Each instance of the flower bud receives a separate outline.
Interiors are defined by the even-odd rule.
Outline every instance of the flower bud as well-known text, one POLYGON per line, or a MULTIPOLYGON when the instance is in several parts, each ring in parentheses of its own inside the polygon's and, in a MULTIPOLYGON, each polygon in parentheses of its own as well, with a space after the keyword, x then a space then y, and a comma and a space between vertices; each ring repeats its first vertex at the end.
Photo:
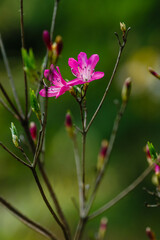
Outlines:
POLYGON ((155 171, 156 176, 160 177, 160 166, 157 164, 156 164, 154 169, 155 171))
POLYGON ((147 227, 146 229, 146 233, 149 239, 152 240, 156 240, 155 235, 152 231, 150 227, 147 227))
POLYGON ((131 78, 127 78, 124 83, 122 89, 122 93, 121 94, 123 103, 124 102, 128 102, 130 95, 131 89, 131 85, 132 83, 131 78))
POLYGON ((160 75, 154 70, 150 67, 148 67, 149 72, 154 76, 159 79, 160 79, 160 75))
POLYGON ((32 111, 35 112, 36 115, 39 121, 41 121, 41 117, 40 106, 37 99, 35 94, 34 91, 35 90, 30 89, 30 100, 32 111))
POLYGON ((147 143, 144 149, 145 153, 146 153, 146 157, 149 165, 152 165, 153 163, 149 149, 148 145, 147 143))
POLYGON ((52 43, 50 39, 50 35, 48 31, 46 30, 44 30, 43 33, 43 40, 47 48, 47 49, 51 51, 52 49, 52 43))
POLYGON ((58 35, 55 40, 54 45, 53 43, 52 47, 55 51, 57 56, 59 56, 61 53, 63 48, 63 44, 62 37, 59 35, 58 35))
POLYGON ((10 130, 11 130, 13 145, 14 143, 15 147, 18 147, 19 145, 20 140, 19 139, 17 130, 13 122, 11 122, 11 126, 10 130))
POLYGON ((123 35, 126 31, 126 26, 124 22, 120 22, 120 28, 123 33, 123 35))
POLYGON ((108 219, 104 217, 104 218, 101 219, 99 230, 98 235, 98 240, 103 240, 106 232, 107 227, 108 219))
POLYGON ((104 159, 105 159, 108 147, 108 141, 107 140, 103 140, 101 144, 101 148, 98 156, 97 166, 97 170, 100 171, 102 168, 104 163, 104 159))
POLYGON ((72 138, 73 138, 74 134, 74 129, 71 116, 70 112, 68 111, 65 118, 65 123, 66 131, 67 131, 69 136, 72 138))
POLYGON ((35 122, 30 122, 29 131, 30 129, 30 134, 34 142, 35 143, 36 143, 37 133, 37 128, 35 122))

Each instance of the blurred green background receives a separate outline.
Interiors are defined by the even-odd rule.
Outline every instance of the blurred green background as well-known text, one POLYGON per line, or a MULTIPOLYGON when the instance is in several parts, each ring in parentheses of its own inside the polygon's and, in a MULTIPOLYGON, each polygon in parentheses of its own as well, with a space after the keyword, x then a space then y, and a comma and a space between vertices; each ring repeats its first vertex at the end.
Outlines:
MULTIPOLYGON (((92 210, 96 209, 113 197, 134 180, 147 166, 143 148, 148 140, 152 142, 159 152, 160 112, 160 82, 148 73, 148 65, 160 72, 160 20, 159 15, 160 1, 152 0, 141 1, 137 0, 131 1, 123 0, 119 1, 91 0, 71 1, 61 0, 59 4, 55 32, 53 38, 59 33, 63 38, 64 48, 58 63, 64 78, 73 79, 70 69, 67 63, 70 56, 76 58, 80 51, 84 51, 89 56, 95 53, 99 54, 100 60, 95 70, 105 72, 105 77, 90 84, 87 95, 88 121, 91 117, 101 98, 112 72, 118 52, 118 43, 114 34, 116 30, 120 35, 119 22, 124 21, 131 30, 128 37, 128 41, 125 49, 115 78, 105 102, 89 132, 87 140, 87 160, 86 167, 88 184, 92 184, 94 179, 97 157, 102 139, 109 138, 117 110, 113 100, 120 98, 122 84, 126 77, 130 76, 133 81, 133 89, 127 109, 122 119, 108 168, 92 210)), ((70 109, 73 115, 75 123, 80 126, 80 115, 78 106, 71 95, 67 93, 56 100, 53 98, 49 99, 49 110, 46 143, 46 168, 59 200, 63 207, 66 216, 74 232, 78 219, 77 211, 73 205, 71 198, 78 200, 78 194, 72 143, 65 132, 64 121, 66 111, 70 109)), ((147 239, 144 229, 149 225, 156 233, 160 240, 159 219, 160 208, 145 208, 145 202, 152 203, 156 201, 141 189, 145 187, 154 190, 151 180, 151 174, 146 180, 124 199, 104 214, 109 220, 106 240, 143 240, 147 239)), ((61 236, 61 232, 51 217, 42 200, 32 176, 28 169, 18 163, 1 148, 0 153, 0 194, 29 217, 40 222, 61 236)), ((24 85, 20 51, 21 43, 20 38, 19 1, 0 0, 0 30, 6 48, 17 90, 24 109, 24 85)), ((32 47, 35 54, 37 65, 39 69, 46 50, 42 38, 42 31, 50 28, 54 0, 44 1, 32 0, 34 1, 24 1, 24 12, 25 40, 27 48, 32 47)), ((5 240, 32 240, 44 239, 40 234, 35 233, 22 224, 0 205, 0 239, 5 240)), ((11 141, 10 122, 14 121, 20 134, 24 134, 22 128, 4 108, 0 105, 0 140, 18 154, 11 141)), ((90 239, 98 230, 101 216, 87 224, 83 239, 90 239)), ((4 67, 2 56, 0 56, 0 80, 11 94, 7 76, 4 67)), ((31 119, 37 121, 33 114, 31 119)))

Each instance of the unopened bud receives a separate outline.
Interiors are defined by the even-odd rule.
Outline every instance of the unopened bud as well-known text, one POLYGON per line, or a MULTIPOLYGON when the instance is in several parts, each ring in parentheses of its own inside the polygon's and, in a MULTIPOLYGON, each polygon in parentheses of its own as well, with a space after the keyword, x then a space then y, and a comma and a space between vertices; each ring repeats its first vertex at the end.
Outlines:
POLYGON ((120 28, 123 33, 127 32, 126 31, 126 26, 124 22, 120 22, 120 28))
POLYGON ((124 83, 122 89, 122 94, 121 92, 122 100, 123 102, 127 102, 129 99, 131 91, 131 87, 132 83, 131 78, 127 78, 124 83))
POLYGON ((160 79, 160 75, 154 70, 150 67, 148 67, 149 72, 158 79, 160 79))
POLYGON ((146 153, 146 157, 149 165, 152 165, 153 163, 151 155, 149 149, 148 145, 147 143, 144 149, 145 153, 146 153))
POLYGON ((41 117, 40 106, 37 99, 35 94, 34 91, 35 90, 30 89, 30 100, 32 111, 35 112, 36 115, 39 121, 41 121, 41 117))
POLYGON ((146 229, 146 233, 149 239, 152 240, 156 240, 155 235, 152 231, 150 227, 147 227, 146 229))
POLYGON ((101 148, 98 156, 97 166, 97 170, 100 171, 102 169, 104 162, 105 157, 106 157, 108 146, 108 141, 107 140, 103 140, 101 144, 101 148))
POLYGON ((46 30, 44 30, 43 33, 43 40, 47 48, 47 49, 51 51, 52 49, 52 43, 50 39, 50 35, 48 31, 46 30))
POLYGON ((15 147, 18 147, 19 145, 19 139, 17 130, 13 122, 11 122, 11 126, 10 130, 11 130, 13 145, 14 143, 15 147))
POLYGON ((74 134, 74 129, 71 116, 70 112, 68 111, 65 118, 65 123, 66 131, 67 131, 69 136, 72 138, 73 138, 74 134))
POLYGON ((160 177, 160 166, 157 164, 156 164, 154 169, 155 171, 156 176, 160 177))
POLYGON ((31 122, 29 127, 30 133, 31 136, 34 142, 35 143, 36 143, 37 133, 37 128, 35 122, 31 122))
POLYGON ((58 35, 55 40, 55 42, 52 47, 53 47, 55 51, 57 56, 59 56, 61 53, 63 48, 63 44, 62 37, 59 35, 58 35))
POLYGON ((98 240, 103 240, 106 232, 107 228, 108 219, 104 217, 104 218, 101 219, 99 230, 98 235, 98 240))

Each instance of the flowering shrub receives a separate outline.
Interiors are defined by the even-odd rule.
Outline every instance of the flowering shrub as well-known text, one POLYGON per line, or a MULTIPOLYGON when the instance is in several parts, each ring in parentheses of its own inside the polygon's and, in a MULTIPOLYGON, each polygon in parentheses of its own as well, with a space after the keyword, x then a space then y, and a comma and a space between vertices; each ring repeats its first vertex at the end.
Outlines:
MULTIPOLYGON (((87 222, 105 212, 123 198, 139 184, 140 184, 149 173, 154 170, 154 176, 156 187, 156 195, 159 199, 160 193, 160 158, 151 143, 148 143, 146 147, 146 155, 149 163, 149 167, 127 187, 114 198, 100 207, 96 210, 92 211, 92 206, 97 195, 97 191, 101 183, 112 152, 120 121, 124 113, 130 97, 132 83, 131 78, 127 78, 122 86, 121 101, 117 115, 115 119, 109 140, 103 139, 97 162, 95 179, 91 189, 91 193, 87 199, 86 166, 86 138, 91 126, 103 104, 115 76, 121 56, 127 42, 127 39, 130 28, 127 29, 125 23, 120 23, 121 36, 115 33, 119 46, 119 50, 116 62, 111 76, 100 102, 90 120, 88 121, 86 101, 87 101, 87 92, 91 81, 100 79, 104 77, 104 73, 99 71, 94 71, 99 59, 99 54, 94 54, 87 58, 86 52, 80 52, 78 56, 78 61, 73 58, 69 58, 68 64, 75 78, 70 81, 63 79, 59 68, 57 65, 58 60, 63 48, 62 38, 58 35, 53 43, 52 38, 54 29, 56 13, 59 1, 55 0, 54 11, 51 27, 51 32, 43 30, 43 38, 46 48, 46 55, 43 63, 41 72, 38 73, 33 52, 30 48, 29 52, 25 49, 24 40, 23 5, 23 0, 20 1, 21 11, 21 20, 22 54, 24 77, 25 93, 25 111, 23 111, 17 94, 15 89, 14 82, 10 74, 10 70, 2 39, 0 36, 0 45, 6 69, 10 78, 11 87, 13 92, 15 103, 11 100, 2 84, 0 83, 1 92, 5 100, 1 99, 1 104, 12 114, 15 119, 19 121, 26 135, 25 140, 30 147, 32 154, 30 158, 24 149, 24 143, 21 139, 15 123, 11 122, 11 133, 13 144, 22 155, 21 159, 0 141, 0 146, 19 162, 30 170, 36 183, 42 198, 48 210, 63 234, 63 238, 67 240, 77 240, 82 239, 82 235, 87 222), (48 98, 53 97, 58 98, 67 91, 72 95, 78 104, 80 111, 82 125, 79 127, 72 119, 71 113, 68 111, 66 115, 65 126, 69 136, 73 142, 78 186, 79 200, 78 209, 79 221, 73 235, 70 233, 74 226, 70 226, 56 195, 44 166, 44 158, 47 118, 48 112, 48 98), (37 88, 36 92, 31 89, 28 91, 28 79, 37 84, 37 88), (80 134, 82 138, 82 151, 80 155, 79 152, 77 137, 80 134), (39 177, 39 173, 51 197, 49 201, 39 177), (39 127, 35 122, 31 121, 31 111, 33 111, 39 122, 39 127), (55 204, 52 208, 51 200, 55 204), (29 93, 30 95, 30 109, 29 106, 29 93), (37 167, 40 171, 37 175, 37 167)), ((11 211, 15 216, 29 227, 46 237, 53 240, 57 240, 61 238, 43 226, 27 217, 1 196, 0 197, 0 203, 11 211)), ((103 240, 107 229, 108 218, 102 217, 99 228, 93 238, 97 240, 103 240)), ((146 228, 146 233, 149 238, 155 240, 155 235, 150 228, 146 228)), ((155 71, 150 69, 151 73, 158 78, 160 77, 155 71)))

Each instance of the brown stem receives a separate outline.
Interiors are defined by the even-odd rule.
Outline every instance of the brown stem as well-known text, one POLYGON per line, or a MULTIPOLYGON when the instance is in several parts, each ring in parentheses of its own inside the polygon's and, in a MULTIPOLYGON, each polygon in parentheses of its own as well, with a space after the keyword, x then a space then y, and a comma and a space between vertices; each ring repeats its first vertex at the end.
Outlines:
POLYGON ((19 220, 32 229, 44 236, 52 240, 57 240, 57 238, 48 230, 42 226, 38 223, 35 222, 27 217, 14 207, 4 199, 5 198, 0 197, 0 203, 4 206, 16 216, 19 220))
POLYGON ((11 100, 7 93, 3 87, 1 83, 0 84, 0 88, 4 96, 8 102, 15 113, 17 115, 19 119, 23 119, 22 118, 20 114, 15 106, 11 100))
POLYGON ((4 149, 13 157, 18 161, 24 165, 30 168, 31 168, 31 165, 25 162, 17 156, 12 152, 1 142, 0 141, 0 146, 4 147, 2 148, 4 149))
POLYGON ((66 230, 64 226, 61 222, 52 208, 45 194, 41 184, 39 180, 38 176, 35 169, 33 168, 32 167, 32 172, 35 179, 36 183, 38 187, 42 197, 46 205, 53 217, 57 223, 61 228, 64 234, 66 240, 69 240, 69 238, 67 234, 66 230))

